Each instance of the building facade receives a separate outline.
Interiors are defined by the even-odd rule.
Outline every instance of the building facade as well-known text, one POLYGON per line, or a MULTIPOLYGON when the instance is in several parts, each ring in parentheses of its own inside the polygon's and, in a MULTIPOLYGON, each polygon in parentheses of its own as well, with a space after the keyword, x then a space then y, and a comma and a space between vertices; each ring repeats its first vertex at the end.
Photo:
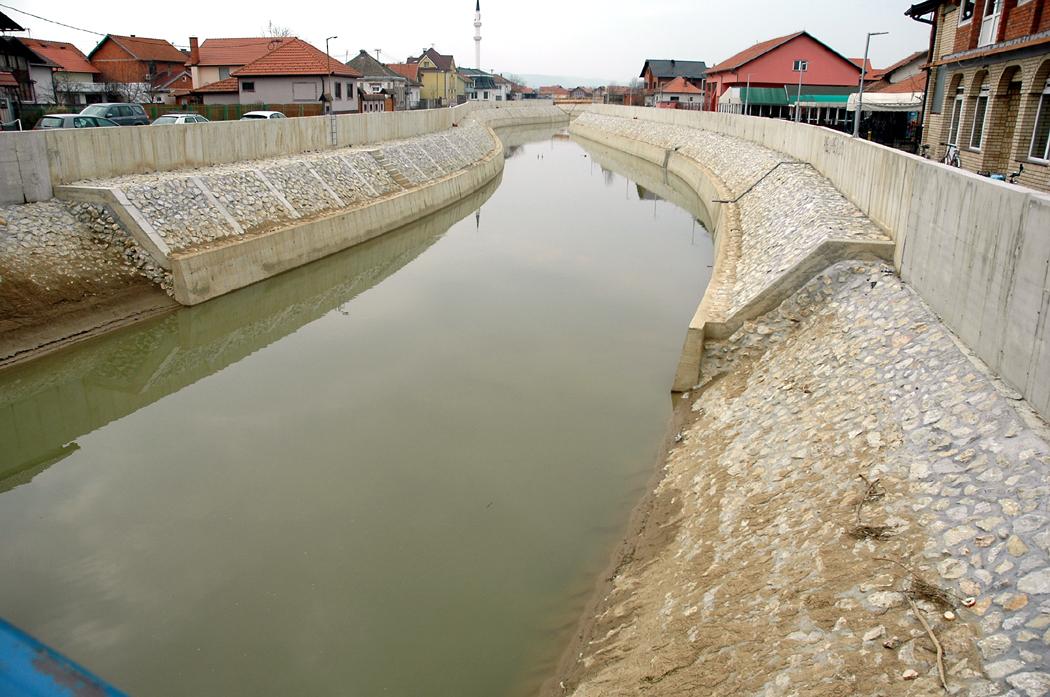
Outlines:
POLYGON ((466 100, 466 81, 458 74, 454 56, 441 54, 431 47, 417 57, 409 57, 406 63, 418 65, 418 74, 421 85, 421 103, 428 107, 436 107, 453 106, 466 100))
POLYGON ((1007 176, 1024 168, 1017 180, 1022 185, 1045 191, 1050 190, 1050 16, 1046 0, 931 0, 911 6, 906 14, 916 20, 931 24, 931 46, 927 95, 924 112, 922 146, 931 156, 941 160, 952 146, 963 168, 978 173, 1007 176))
POLYGON ((857 91, 861 74, 860 62, 847 58, 806 32, 802 31, 755 44, 708 69, 705 84, 706 109, 779 118, 794 118, 797 110, 799 120, 834 127, 844 127, 848 121, 847 104, 849 95, 857 91))
POLYGON ((201 44, 197 37, 189 37, 190 54, 186 65, 190 69, 193 89, 228 79, 234 71, 260 58, 295 37, 250 37, 207 39, 201 44))
POLYGON ((49 65, 38 64, 32 66, 32 70, 37 104, 61 104, 73 107, 103 101, 105 97, 104 83, 97 81, 100 73, 80 50, 70 43, 30 38, 19 38, 21 42, 35 54, 48 61, 49 65))
POLYGON ((409 108, 407 89, 408 79, 375 59, 362 49, 357 56, 345 64, 359 73, 358 88, 362 97, 367 97, 368 105, 362 107, 362 111, 377 110, 404 110, 409 108))
POLYGON ((702 61, 698 61, 670 59, 647 59, 644 63, 639 76, 644 82, 645 105, 653 106, 657 100, 656 96, 660 89, 672 81, 680 78, 695 87, 703 90, 708 69, 706 63, 702 61))
POLYGON ((301 39, 293 38, 256 60, 235 71, 231 76, 238 81, 238 100, 240 104, 275 104, 326 103, 333 113, 359 112, 357 89, 358 72, 301 39))
POLYGON ((188 56, 166 40, 152 38, 109 34, 104 37, 88 56, 89 62, 99 71, 98 80, 105 83, 108 96, 114 100, 132 102, 159 102, 170 101, 173 90, 193 88, 190 72, 185 66, 188 56))

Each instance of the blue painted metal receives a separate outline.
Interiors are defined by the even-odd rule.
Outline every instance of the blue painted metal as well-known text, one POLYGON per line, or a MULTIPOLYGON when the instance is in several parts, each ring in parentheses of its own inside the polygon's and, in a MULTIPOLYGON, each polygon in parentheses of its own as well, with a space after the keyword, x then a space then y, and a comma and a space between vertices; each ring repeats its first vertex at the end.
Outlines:
POLYGON ((111 686, 76 664, 0 618, 0 694, 4 697, 128 697, 124 693, 111 686))

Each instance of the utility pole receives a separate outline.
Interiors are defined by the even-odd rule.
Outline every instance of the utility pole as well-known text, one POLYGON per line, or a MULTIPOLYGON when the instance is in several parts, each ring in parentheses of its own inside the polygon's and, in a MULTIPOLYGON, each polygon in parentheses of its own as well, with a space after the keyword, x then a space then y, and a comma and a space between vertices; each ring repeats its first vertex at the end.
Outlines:
POLYGON ((744 109, 744 114, 749 116, 749 106, 750 88, 750 84, 751 74, 749 73, 747 77, 747 84, 745 96, 744 109))
POLYGON ((329 49, 329 44, 330 40, 339 38, 336 36, 326 37, 326 55, 327 59, 328 83, 327 91, 325 91, 324 80, 322 85, 323 93, 322 97, 327 108, 330 124, 330 140, 333 147, 336 145, 336 125, 333 105, 331 100, 335 98, 332 92, 332 80, 331 57, 329 49))
POLYGON ((854 130, 853 137, 859 137, 860 131, 860 124, 862 111, 864 84, 866 75, 871 36, 875 36, 888 34, 888 32, 869 32, 867 35, 863 62, 861 68, 861 74, 859 84, 857 106, 855 116, 854 130))
POLYGON ((798 91, 796 96, 795 121, 797 124, 800 120, 801 108, 801 92, 804 74, 808 69, 808 61, 802 59, 794 60, 793 70, 799 73, 799 78, 798 91))

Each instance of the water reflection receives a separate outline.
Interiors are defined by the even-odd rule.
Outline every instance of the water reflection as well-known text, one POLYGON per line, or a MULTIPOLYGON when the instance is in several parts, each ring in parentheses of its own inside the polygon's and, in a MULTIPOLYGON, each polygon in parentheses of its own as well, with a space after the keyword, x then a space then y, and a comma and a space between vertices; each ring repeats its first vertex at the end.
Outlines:
POLYGON ((475 193, 427 218, 364 244, 227 295, 133 327, 10 370, 0 375, 0 493, 25 483, 78 449, 75 439, 230 366, 335 309, 346 315, 345 306, 352 298, 381 282, 420 255, 457 221, 476 210, 476 225, 480 226, 480 207, 499 186, 499 177, 475 193))

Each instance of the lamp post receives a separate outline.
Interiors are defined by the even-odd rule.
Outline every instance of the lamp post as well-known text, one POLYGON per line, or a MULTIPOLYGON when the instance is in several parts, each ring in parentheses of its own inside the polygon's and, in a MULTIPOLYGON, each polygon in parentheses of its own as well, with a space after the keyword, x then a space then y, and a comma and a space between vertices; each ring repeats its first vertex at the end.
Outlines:
POLYGON ((864 56, 861 68, 861 75, 859 83, 857 106, 855 115, 854 132, 854 137, 859 137, 862 110, 864 85, 871 37, 875 36, 888 34, 888 32, 868 32, 866 38, 866 42, 864 56))
MULTIPOLYGON (((331 58, 329 50, 329 44, 330 40, 337 39, 337 36, 333 36, 325 38, 326 44, 327 68, 328 76, 328 85, 326 94, 331 94, 331 77, 332 73, 331 68, 331 58)), ((326 105, 330 113, 333 111, 331 101, 327 99, 325 99, 326 105)))
POLYGON ((798 59, 794 61, 793 70, 794 71, 799 73, 799 78, 798 89, 796 97, 795 120, 796 123, 800 121, 801 105, 801 92, 804 74, 808 69, 808 61, 803 59, 798 59))

